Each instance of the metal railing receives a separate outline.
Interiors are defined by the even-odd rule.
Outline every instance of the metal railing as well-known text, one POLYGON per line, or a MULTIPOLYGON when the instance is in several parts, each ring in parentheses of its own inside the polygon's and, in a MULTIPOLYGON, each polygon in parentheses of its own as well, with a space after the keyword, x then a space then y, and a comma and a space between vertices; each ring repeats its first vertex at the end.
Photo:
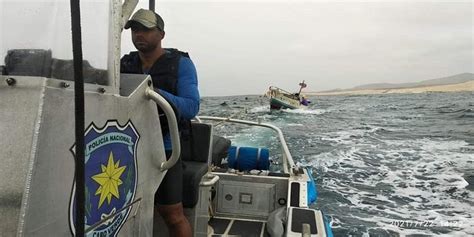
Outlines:
POLYGON ((282 151, 283 165, 283 169, 285 173, 288 173, 293 172, 292 169, 296 167, 288 148, 288 147, 282 132, 279 128, 271 124, 258 122, 228 118, 221 117, 205 116, 199 116, 195 119, 200 122, 203 120, 207 120, 216 121, 236 123, 240 124, 244 124, 252 126, 257 126, 269 128, 277 132, 281 147, 282 151), (288 166, 291 167, 291 171, 288 167, 288 166))
POLYGON ((145 91, 146 96, 153 101, 159 106, 163 109, 167 118, 169 126, 169 130, 171 138, 172 148, 173 148, 171 156, 169 160, 162 163, 161 162, 160 169, 163 171, 168 169, 172 167, 176 163, 179 158, 181 153, 181 149, 179 135, 177 119, 171 106, 162 96, 155 92, 152 88, 148 87, 145 91))

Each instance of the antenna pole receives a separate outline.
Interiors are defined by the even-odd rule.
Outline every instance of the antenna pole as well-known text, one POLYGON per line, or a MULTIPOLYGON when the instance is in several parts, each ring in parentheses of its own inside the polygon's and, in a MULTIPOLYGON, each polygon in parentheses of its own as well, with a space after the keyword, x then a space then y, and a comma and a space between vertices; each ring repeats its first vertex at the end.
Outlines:
POLYGON ((149 0, 149 10, 155 11, 155 0, 149 0))
POLYGON ((306 85, 303 79, 303 82, 298 85, 300 85, 300 89, 299 90, 298 95, 301 93, 302 89, 306 87, 306 85))

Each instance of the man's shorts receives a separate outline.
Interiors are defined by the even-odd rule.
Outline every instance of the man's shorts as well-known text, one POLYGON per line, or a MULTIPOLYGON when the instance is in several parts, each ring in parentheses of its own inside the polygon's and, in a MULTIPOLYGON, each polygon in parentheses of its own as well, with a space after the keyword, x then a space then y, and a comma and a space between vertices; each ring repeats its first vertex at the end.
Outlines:
MULTIPOLYGON (((176 204, 182 202, 183 184, 182 185, 183 179, 183 164, 180 158, 173 167, 168 170, 155 195, 155 204, 162 205, 169 205, 176 204)), ((168 159, 171 155, 171 151, 166 151, 166 156, 168 159)))

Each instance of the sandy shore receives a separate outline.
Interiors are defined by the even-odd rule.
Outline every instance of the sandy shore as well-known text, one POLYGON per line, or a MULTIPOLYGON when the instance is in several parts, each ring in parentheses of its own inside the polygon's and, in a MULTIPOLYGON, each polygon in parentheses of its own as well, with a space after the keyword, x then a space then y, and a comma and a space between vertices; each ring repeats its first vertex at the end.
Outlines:
POLYGON ((451 92, 474 91, 474 80, 468 82, 456 84, 443 85, 435 86, 431 86, 411 88, 387 89, 377 89, 355 90, 348 90, 332 92, 306 92, 305 95, 314 95, 318 96, 323 95, 351 95, 374 94, 379 94, 402 93, 416 93, 439 92, 451 92))

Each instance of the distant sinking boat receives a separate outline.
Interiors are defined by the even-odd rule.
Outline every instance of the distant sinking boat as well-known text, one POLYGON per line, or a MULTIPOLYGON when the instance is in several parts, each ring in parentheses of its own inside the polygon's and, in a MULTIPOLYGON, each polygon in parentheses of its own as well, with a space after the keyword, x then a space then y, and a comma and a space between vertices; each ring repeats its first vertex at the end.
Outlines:
POLYGON ((305 97, 301 95, 301 90, 307 86, 304 82, 299 83, 300 88, 298 93, 291 93, 280 88, 274 86, 270 86, 265 96, 270 98, 270 108, 274 110, 285 109, 305 109, 309 105, 310 101, 305 98, 305 97))

